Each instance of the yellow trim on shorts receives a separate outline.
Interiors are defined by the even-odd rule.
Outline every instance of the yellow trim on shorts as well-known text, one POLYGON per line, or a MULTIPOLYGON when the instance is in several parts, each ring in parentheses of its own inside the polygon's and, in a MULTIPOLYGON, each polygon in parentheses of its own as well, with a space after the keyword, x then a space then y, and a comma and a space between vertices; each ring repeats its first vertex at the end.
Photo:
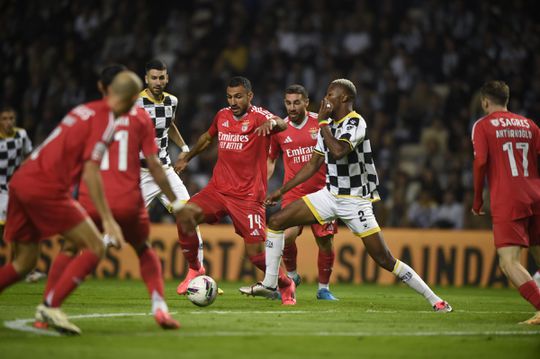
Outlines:
POLYGON ((373 198, 366 198, 361 196, 347 195, 337 195, 331 194, 335 197, 340 198, 358 198, 366 200, 372 203, 377 202, 381 200, 379 196, 377 194, 377 197, 373 198))
POLYGON ((267 231, 275 234, 281 234, 285 231, 281 230, 273 230, 267 227, 267 231))
POLYGON ((367 231, 360 233, 352 233, 355 235, 361 238, 362 238, 366 237, 375 233, 377 233, 381 231, 381 229, 378 225, 377 227, 371 229, 367 231))
POLYGON ((317 212, 315 208, 308 198, 307 196, 303 196, 302 199, 306 204, 319 223, 322 225, 325 224, 318 212, 317 212))

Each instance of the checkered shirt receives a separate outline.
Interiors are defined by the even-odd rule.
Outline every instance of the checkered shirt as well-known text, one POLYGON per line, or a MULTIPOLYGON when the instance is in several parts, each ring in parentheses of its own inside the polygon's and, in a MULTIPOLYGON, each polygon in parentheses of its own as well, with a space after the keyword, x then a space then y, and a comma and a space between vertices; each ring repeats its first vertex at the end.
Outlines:
POLYGON ((7 192, 8 188, 7 186, 14 172, 21 164, 24 159, 32 150, 32 144, 25 129, 19 128, 15 128, 15 132, 14 136, 5 138, 0 138, 0 192, 7 192))
MULTIPOLYGON (((156 141, 159 151, 158 155, 163 165, 168 166, 172 163, 171 162, 168 152, 168 147, 169 141, 168 130, 175 118, 175 114, 178 103, 177 97, 168 93, 164 92, 162 102, 154 102, 144 89, 140 94, 136 104, 145 109, 152 119, 155 128, 156 136, 156 141)), ((141 159, 145 158, 140 154, 141 159)))
POLYGON ((341 141, 345 141, 351 146, 352 150, 348 155, 338 160, 334 159, 324 141, 320 131, 319 132, 315 152, 325 156, 325 161, 327 166, 326 185, 329 191, 334 195, 357 196, 369 199, 378 199, 377 187, 379 182, 373 159, 370 142, 366 137, 366 121, 357 113, 353 111, 339 121, 332 121, 329 125, 330 130, 335 138, 341 141))

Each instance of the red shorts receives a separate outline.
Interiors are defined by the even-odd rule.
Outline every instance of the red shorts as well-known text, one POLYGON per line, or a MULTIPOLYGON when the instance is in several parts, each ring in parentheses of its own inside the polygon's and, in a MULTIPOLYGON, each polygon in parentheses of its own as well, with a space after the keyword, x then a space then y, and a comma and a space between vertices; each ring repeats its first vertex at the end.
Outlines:
MULTIPOLYGON (((123 207, 119 208, 114 206, 114 203, 120 203, 120 200, 108 199, 111 206, 111 211, 115 219, 121 228, 125 240, 135 247, 146 242, 149 237, 149 231, 150 223, 148 213, 141 198, 140 203, 129 208, 123 207)), ((103 229, 101 219, 94 206, 85 200, 80 203, 87 210, 90 216, 101 232, 103 229)))
POLYGON ((540 215, 535 215, 533 216, 512 221, 499 222, 493 224, 494 239, 496 248, 511 246, 516 246, 527 247, 536 245, 540 245, 540 215))
POLYGON ((76 226, 85 220, 88 216, 86 212, 79 203, 72 198, 70 193, 54 198, 49 198, 45 195, 41 196, 30 194, 26 191, 14 187, 10 189, 7 216, 4 236, 7 242, 36 242, 56 234, 60 234, 76 226))
MULTIPOLYGON (((330 236, 336 234, 338 231, 337 221, 333 221, 329 223, 326 223, 322 225, 318 223, 312 224, 311 227, 312 232, 315 237, 320 238, 330 236)), ((297 200, 302 200, 299 198, 283 198, 281 207, 284 208, 293 202, 297 200)), ((301 235, 303 230, 303 226, 299 226, 300 230, 298 235, 301 235)))
POLYGON ((246 243, 253 243, 264 242, 266 236, 265 232, 266 228, 265 207, 259 202, 245 200, 221 194, 211 185, 209 185, 195 195, 188 201, 196 204, 201 208, 204 213, 206 223, 215 223, 225 216, 229 215, 233 223, 236 233, 242 237, 246 243))

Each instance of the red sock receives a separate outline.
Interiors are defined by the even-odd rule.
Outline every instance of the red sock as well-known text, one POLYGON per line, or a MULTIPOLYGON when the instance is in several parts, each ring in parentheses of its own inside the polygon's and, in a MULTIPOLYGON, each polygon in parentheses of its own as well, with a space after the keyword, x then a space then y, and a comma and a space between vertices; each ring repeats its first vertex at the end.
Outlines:
POLYGON ((164 286, 162 276, 162 271, 161 264, 156 254, 151 248, 147 248, 141 253, 139 257, 140 267, 140 272, 143 279, 147 287, 147 288, 151 298, 153 294, 156 291, 163 299, 164 295, 164 286))
POLYGON ((518 289, 522 297, 530 303, 535 307, 537 311, 540 310, 540 290, 537 286, 535 282, 532 280, 521 285, 518 289))
POLYGON ((319 250, 318 255, 318 263, 319 283, 324 284, 328 284, 329 282, 333 267, 335 256, 335 251, 326 252, 319 250))
POLYGON ((6 288, 12 284, 20 280, 21 276, 17 273, 12 263, 9 263, 4 266, 0 268, 0 292, 1 292, 6 288))
POLYGON ((198 259, 199 240, 196 232, 190 235, 186 234, 182 229, 178 221, 177 224, 177 229, 179 238, 179 242, 185 259, 188 263, 189 269, 200 270, 201 264, 198 259))
POLYGON ((285 244, 283 252, 283 260, 285 267, 288 272, 291 272, 296 271, 297 267, 297 247, 295 242, 294 242, 290 244, 285 244))
POLYGON ((44 292, 44 300, 46 299, 48 294, 52 288, 56 285, 62 274, 65 270, 74 257, 72 257, 63 252, 59 252, 55 258, 49 270, 46 286, 44 292))
POLYGON ((86 248, 76 257, 75 257, 67 267, 55 286, 51 288, 46 302, 52 307, 59 307, 65 299, 84 279, 87 275, 93 271, 99 262, 100 258, 96 254, 86 248))
MULTIPOLYGON (((265 272, 266 268, 265 259, 265 253, 263 252, 250 257, 249 258, 252 263, 259 269, 265 272)), ((279 268, 278 287, 282 288, 289 286, 291 282, 291 279, 287 277, 286 273, 285 273, 281 267, 279 268)))

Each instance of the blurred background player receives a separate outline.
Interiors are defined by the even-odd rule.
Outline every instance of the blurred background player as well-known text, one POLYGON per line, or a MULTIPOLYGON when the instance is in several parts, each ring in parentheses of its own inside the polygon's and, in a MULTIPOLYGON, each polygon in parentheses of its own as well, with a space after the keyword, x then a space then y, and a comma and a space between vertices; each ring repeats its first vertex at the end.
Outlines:
MULTIPOLYGON (((144 153, 150 173, 156 178, 156 182, 167 196, 177 211, 184 203, 175 197, 173 193, 157 155, 153 125, 151 120, 146 112, 140 108, 134 107, 128 114, 116 120, 114 140, 105 154, 100 166, 107 200, 110 205, 113 215, 120 225, 125 239, 134 249, 139 259, 141 275, 146 285, 152 301, 152 312, 157 323, 165 329, 177 329, 181 325, 169 315, 167 305, 164 298, 164 288, 160 261, 148 242, 149 228, 149 220, 140 189, 140 168, 139 153, 144 153)), ((49 278, 44 294, 45 299, 61 274, 74 257, 76 253, 75 248, 64 246, 63 251, 58 254, 53 263, 49 272, 49 278)), ((111 65, 101 71, 98 87, 104 98, 108 93, 108 89, 115 75, 126 69, 123 65, 111 65)), ((101 222, 98 214, 90 198, 88 187, 82 182, 79 192, 79 201, 97 225, 101 228, 101 222)), ((36 322, 35 327, 44 327, 40 322, 36 322)))
MULTIPOLYGON (((322 224, 340 218, 354 234, 362 239, 367 251, 377 264, 394 274, 409 286, 423 296, 437 312, 451 312, 452 308, 434 293, 413 269, 406 264, 394 258, 387 247, 373 212, 372 202, 380 199, 377 190, 378 178, 373 159, 370 142, 366 137, 366 121, 352 109, 357 93, 353 83, 346 79, 336 79, 329 84, 325 98, 321 102, 318 117, 320 129, 317 143, 311 159, 297 174, 294 178, 267 197, 265 204, 273 205, 286 193, 313 176, 325 162, 327 166, 326 186, 317 192, 309 194, 297 200, 270 217, 268 225, 267 241, 272 241, 274 247, 279 247, 284 240, 284 229, 294 226, 316 223, 322 224)), ((268 296, 276 280, 265 275, 264 282, 241 288, 241 292, 256 296, 268 296)), ((267 267, 279 262, 268 257, 278 253, 266 250, 267 273, 276 269, 267 267)))
MULTIPOLYGON (((164 91, 169 81, 169 77, 166 64, 158 59, 153 59, 145 65, 145 82, 147 86, 140 94, 136 103, 150 115, 155 127, 155 141, 158 147, 158 158, 162 162, 167 178, 176 197, 185 202, 189 200, 190 196, 184 184, 171 165, 171 160, 168 152, 169 138, 182 150, 177 162, 189 152, 189 148, 183 139, 175 123, 175 116, 178 104, 177 97, 164 91)), ((157 184, 149 171, 145 160, 141 155, 141 186, 143 198, 147 208, 156 197, 170 213, 170 201, 157 184)), ((198 254, 199 260, 203 263, 203 244, 199 229, 196 228, 199 243, 198 254)), ((178 231, 180 236, 180 227, 178 231)))
MULTIPOLYGON (((243 77, 233 77, 229 82, 226 90, 229 107, 224 108, 217 112, 209 129, 200 136, 195 146, 187 155, 178 161, 176 169, 180 171, 184 170, 190 160, 207 148, 215 138, 218 142, 218 158, 209 184, 188 201, 201 208, 203 212, 197 219, 198 223, 214 223, 229 214, 236 232, 244 239, 247 255, 252 263, 258 268, 264 271, 266 267, 264 250, 262 245, 265 240, 265 208, 263 204, 267 189, 267 158, 272 134, 286 129, 287 123, 266 110, 252 105, 253 92, 250 81, 243 77)), ((189 270, 185 279, 178 285, 177 294, 185 294, 190 280, 199 275, 205 274, 205 269, 197 257, 197 238, 188 234, 181 228, 180 243, 189 266, 189 270)), ((279 285, 282 296, 282 303, 287 304, 294 292, 294 282, 287 277, 284 272, 280 271, 279 285)))
POLYGON ((99 167, 102 158, 114 135, 114 119, 128 112, 132 107, 142 86, 141 80, 133 73, 125 71, 118 75, 111 86, 111 95, 106 99, 83 104, 70 111, 42 144, 33 151, 29 158, 14 175, 10 183, 10 193, 5 239, 14 246, 15 256, 12 262, 0 268, 0 291, 17 281, 35 267, 39 253, 39 240, 59 233, 81 253, 69 263, 43 303, 37 307, 36 318, 47 323, 60 332, 71 334, 81 334, 80 329, 68 320, 59 307, 66 298, 97 265, 104 253, 104 247, 101 234, 84 209, 71 196, 72 186, 80 181, 81 177, 86 183, 93 201, 103 222, 104 233, 119 247, 124 242, 121 230, 114 219, 104 196, 99 167))
POLYGON ((474 200, 472 209, 473 215, 483 215, 483 191, 486 174, 489 187, 494 240, 498 255, 500 268, 516 287, 523 298, 533 305, 537 312, 533 317, 523 323, 540 325, 540 290, 529 273, 520 263, 521 249, 526 247, 540 267, 540 179, 538 169, 538 161, 540 153, 540 129, 532 120, 508 111, 507 107, 510 96, 510 90, 507 84, 501 81, 491 81, 484 84, 480 91, 482 109, 486 115, 475 123, 472 129, 472 138, 474 150, 474 200))
MULTIPOLYGON (((308 93, 302 85, 291 85, 285 91, 284 102, 288 116, 285 120, 288 124, 287 130, 272 135, 268 164, 268 179, 273 175, 277 159, 281 153, 285 171, 283 183, 285 183, 294 177, 299 170, 310 160, 313 149, 316 145, 319 126, 317 118, 317 114, 307 111, 309 103, 308 93)), ((319 285, 316 297, 322 300, 337 300, 329 290, 329 282, 335 257, 333 246, 333 237, 337 230, 337 224, 333 221, 322 225, 317 223, 310 226, 319 248, 318 259, 318 277, 319 285)), ((294 280, 296 287, 300 284, 301 279, 297 271, 297 252, 296 239, 302 232, 303 226, 295 226, 285 229, 284 234, 284 240, 283 261, 287 270, 287 275, 294 280)), ((325 185, 326 171, 326 166, 322 165, 316 174, 305 182, 286 193, 283 197, 281 204, 282 208, 307 194, 318 191, 325 185)))

